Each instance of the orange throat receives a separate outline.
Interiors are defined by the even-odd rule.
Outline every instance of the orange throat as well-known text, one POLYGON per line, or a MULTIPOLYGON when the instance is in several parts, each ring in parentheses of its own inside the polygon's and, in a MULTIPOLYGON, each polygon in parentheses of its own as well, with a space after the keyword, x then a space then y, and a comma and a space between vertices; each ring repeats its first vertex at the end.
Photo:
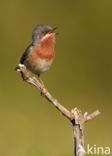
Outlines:
POLYGON ((55 42, 55 34, 53 33, 51 34, 49 34, 44 37, 41 41, 39 45, 37 46, 35 50, 36 50, 37 59, 39 56, 40 59, 44 59, 49 60, 54 59, 55 53, 54 54, 55 42))

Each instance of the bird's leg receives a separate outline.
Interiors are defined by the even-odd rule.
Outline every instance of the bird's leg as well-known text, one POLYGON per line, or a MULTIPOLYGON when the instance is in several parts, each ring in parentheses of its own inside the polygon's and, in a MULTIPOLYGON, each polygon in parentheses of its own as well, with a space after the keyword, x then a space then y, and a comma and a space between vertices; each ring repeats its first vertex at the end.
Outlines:
POLYGON ((46 88, 41 78, 40 79, 40 74, 38 74, 38 79, 43 86, 45 88, 46 88))
POLYGON ((41 84, 43 88, 43 90, 40 94, 43 96, 43 94, 44 96, 43 91, 45 92, 47 92, 47 89, 42 80, 40 77, 40 74, 38 74, 38 79, 41 84))

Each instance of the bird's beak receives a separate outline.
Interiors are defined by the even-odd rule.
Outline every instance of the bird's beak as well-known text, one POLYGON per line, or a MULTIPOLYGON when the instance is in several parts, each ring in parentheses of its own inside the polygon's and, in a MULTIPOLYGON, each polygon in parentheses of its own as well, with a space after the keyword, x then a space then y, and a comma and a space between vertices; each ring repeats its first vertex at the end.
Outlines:
POLYGON ((57 28, 58 27, 54 27, 51 31, 48 32, 51 33, 55 33, 55 31, 57 28))

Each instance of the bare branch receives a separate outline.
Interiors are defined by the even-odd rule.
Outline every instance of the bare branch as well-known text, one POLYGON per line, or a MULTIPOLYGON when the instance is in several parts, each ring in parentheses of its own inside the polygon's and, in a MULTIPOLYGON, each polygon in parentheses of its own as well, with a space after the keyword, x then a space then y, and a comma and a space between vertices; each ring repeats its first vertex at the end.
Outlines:
POLYGON ((86 114, 84 114, 85 122, 89 120, 91 120, 95 118, 96 117, 102 113, 98 110, 96 110, 96 111, 88 115, 88 113, 86 114))
POLYGON ((39 81, 41 80, 35 77, 30 76, 30 75, 25 66, 20 64, 18 66, 17 72, 18 71, 20 72, 23 79, 24 80, 28 83, 34 86, 40 91, 41 95, 43 95, 43 97, 44 97, 54 106, 67 118, 71 121, 73 118, 72 113, 61 104, 58 102, 58 100, 53 97, 48 91, 43 82, 42 83, 39 81))
POLYGON ((45 86, 43 82, 40 78, 38 78, 31 76, 29 72, 27 70, 25 66, 21 64, 20 63, 16 69, 19 73, 20 72, 23 79, 23 80, 32 85, 36 87, 40 92, 42 96, 43 97, 47 99, 52 105, 68 119, 72 123, 73 129, 74 146, 74 156, 83 156, 85 155, 84 144, 84 126, 85 122, 94 118, 100 114, 100 112, 98 110, 88 115, 88 113, 87 112, 83 114, 82 111, 77 108, 75 108, 70 111, 61 104, 58 101, 58 100, 53 97, 50 93, 45 86))

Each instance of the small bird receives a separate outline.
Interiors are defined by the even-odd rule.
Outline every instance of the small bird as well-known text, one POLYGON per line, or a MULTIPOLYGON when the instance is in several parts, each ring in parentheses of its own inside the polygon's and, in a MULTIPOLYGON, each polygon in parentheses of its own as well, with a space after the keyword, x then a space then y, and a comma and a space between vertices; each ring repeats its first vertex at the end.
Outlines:
POLYGON ((55 52, 54 50, 55 46, 56 34, 55 29, 56 31, 57 27, 53 28, 52 27, 45 24, 40 24, 35 27, 32 33, 32 40, 31 44, 27 47, 20 60, 20 64, 22 64, 26 66, 26 68, 30 70, 31 72, 37 74, 39 78, 40 76, 40 74, 48 70, 51 66, 54 60, 55 56, 55 52))

